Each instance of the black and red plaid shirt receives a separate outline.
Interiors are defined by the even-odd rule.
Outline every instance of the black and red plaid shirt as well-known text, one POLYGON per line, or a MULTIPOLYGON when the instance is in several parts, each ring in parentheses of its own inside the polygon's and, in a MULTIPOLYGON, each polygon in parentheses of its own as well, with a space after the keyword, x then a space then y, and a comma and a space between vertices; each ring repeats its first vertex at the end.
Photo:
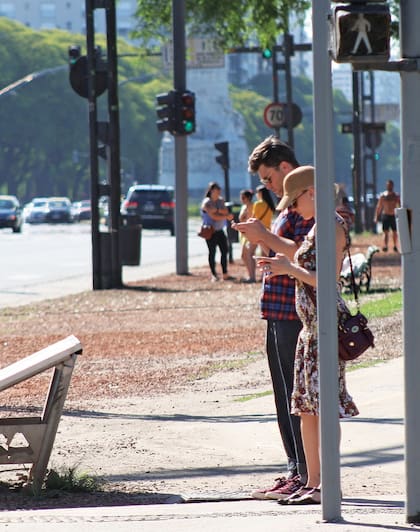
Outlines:
MULTIPOLYGON (((287 275, 274 276, 268 281, 264 279, 260 302, 261 318, 269 320, 299 320, 295 308, 295 281, 287 275)), ((280 213, 278 217, 274 222, 272 228, 272 232, 280 236, 293 240, 299 246, 303 241, 305 236, 310 230, 315 222, 313 218, 306 220, 295 211, 287 209, 280 213)))

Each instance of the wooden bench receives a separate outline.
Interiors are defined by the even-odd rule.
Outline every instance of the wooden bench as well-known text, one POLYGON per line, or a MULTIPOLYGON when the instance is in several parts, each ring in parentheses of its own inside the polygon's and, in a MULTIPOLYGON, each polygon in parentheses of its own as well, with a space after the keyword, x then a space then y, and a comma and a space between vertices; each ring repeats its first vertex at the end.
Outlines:
POLYGON ((4 436, 4 442, 0 444, 0 464, 32 464, 29 479, 36 494, 41 490, 70 382, 77 355, 82 354, 82 347, 78 339, 72 335, 0 370, 0 391, 7 389, 47 370, 54 368, 41 417, 21 417, 0 419, 0 435, 4 436), (18 438, 26 440, 24 445, 12 445, 18 438))

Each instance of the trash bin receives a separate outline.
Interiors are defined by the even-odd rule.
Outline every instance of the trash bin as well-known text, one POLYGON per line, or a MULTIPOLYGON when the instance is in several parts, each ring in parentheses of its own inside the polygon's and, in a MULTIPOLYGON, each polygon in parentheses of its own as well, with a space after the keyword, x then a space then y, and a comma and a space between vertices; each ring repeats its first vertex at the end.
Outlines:
POLYGON ((121 220, 119 240, 120 249, 121 265, 134 266, 140 265, 141 255, 141 237, 142 227, 140 217, 137 215, 121 215, 121 220))
MULTIPOLYGON (((241 207, 241 203, 230 202, 226 202, 225 205, 234 216, 233 222, 239 222, 239 215, 241 207)), ((239 234, 236 230, 231 228, 230 222, 228 222, 227 227, 227 232, 228 238, 230 243, 239 243, 239 234)))

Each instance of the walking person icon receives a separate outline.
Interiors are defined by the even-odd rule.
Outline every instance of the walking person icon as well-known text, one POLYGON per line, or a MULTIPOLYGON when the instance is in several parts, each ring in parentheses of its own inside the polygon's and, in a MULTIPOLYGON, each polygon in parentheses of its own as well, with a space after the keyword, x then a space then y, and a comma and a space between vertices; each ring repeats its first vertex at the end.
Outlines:
POLYGON ((372 48, 367 34, 371 31, 371 24, 365 17, 363 13, 359 13, 357 19, 351 28, 351 31, 357 32, 356 40, 353 48, 350 54, 356 54, 362 42, 365 44, 368 54, 372 54, 372 48))

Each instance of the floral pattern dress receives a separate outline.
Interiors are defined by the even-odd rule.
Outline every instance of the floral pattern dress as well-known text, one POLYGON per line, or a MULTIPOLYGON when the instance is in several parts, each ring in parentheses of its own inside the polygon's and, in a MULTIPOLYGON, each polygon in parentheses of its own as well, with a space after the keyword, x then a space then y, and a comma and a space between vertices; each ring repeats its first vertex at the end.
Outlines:
MULTIPOLYGON (((296 349, 294 379, 294 386, 291 399, 291 410, 294 415, 305 414, 319 415, 319 382, 318 359, 317 330, 317 308, 301 282, 296 279, 296 309, 303 326, 299 335, 296 349)), ((338 375, 339 391, 339 418, 353 417, 359 413, 357 408, 347 391, 345 379, 345 362, 339 359, 338 375)), ((316 271, 316 258, 315 235, 309 233, 296 253, 295 260, 298 264, 308 270, 316 271)), ((349 313, 348 309, 340 294, 340 287, 337 282, 337 305, 338 319, 349 313)), ((347 246, 349 245, 349 237, 346 230, 347 246)), ((344 223, 341 217, 336 216, 339 222, 344 223)))

